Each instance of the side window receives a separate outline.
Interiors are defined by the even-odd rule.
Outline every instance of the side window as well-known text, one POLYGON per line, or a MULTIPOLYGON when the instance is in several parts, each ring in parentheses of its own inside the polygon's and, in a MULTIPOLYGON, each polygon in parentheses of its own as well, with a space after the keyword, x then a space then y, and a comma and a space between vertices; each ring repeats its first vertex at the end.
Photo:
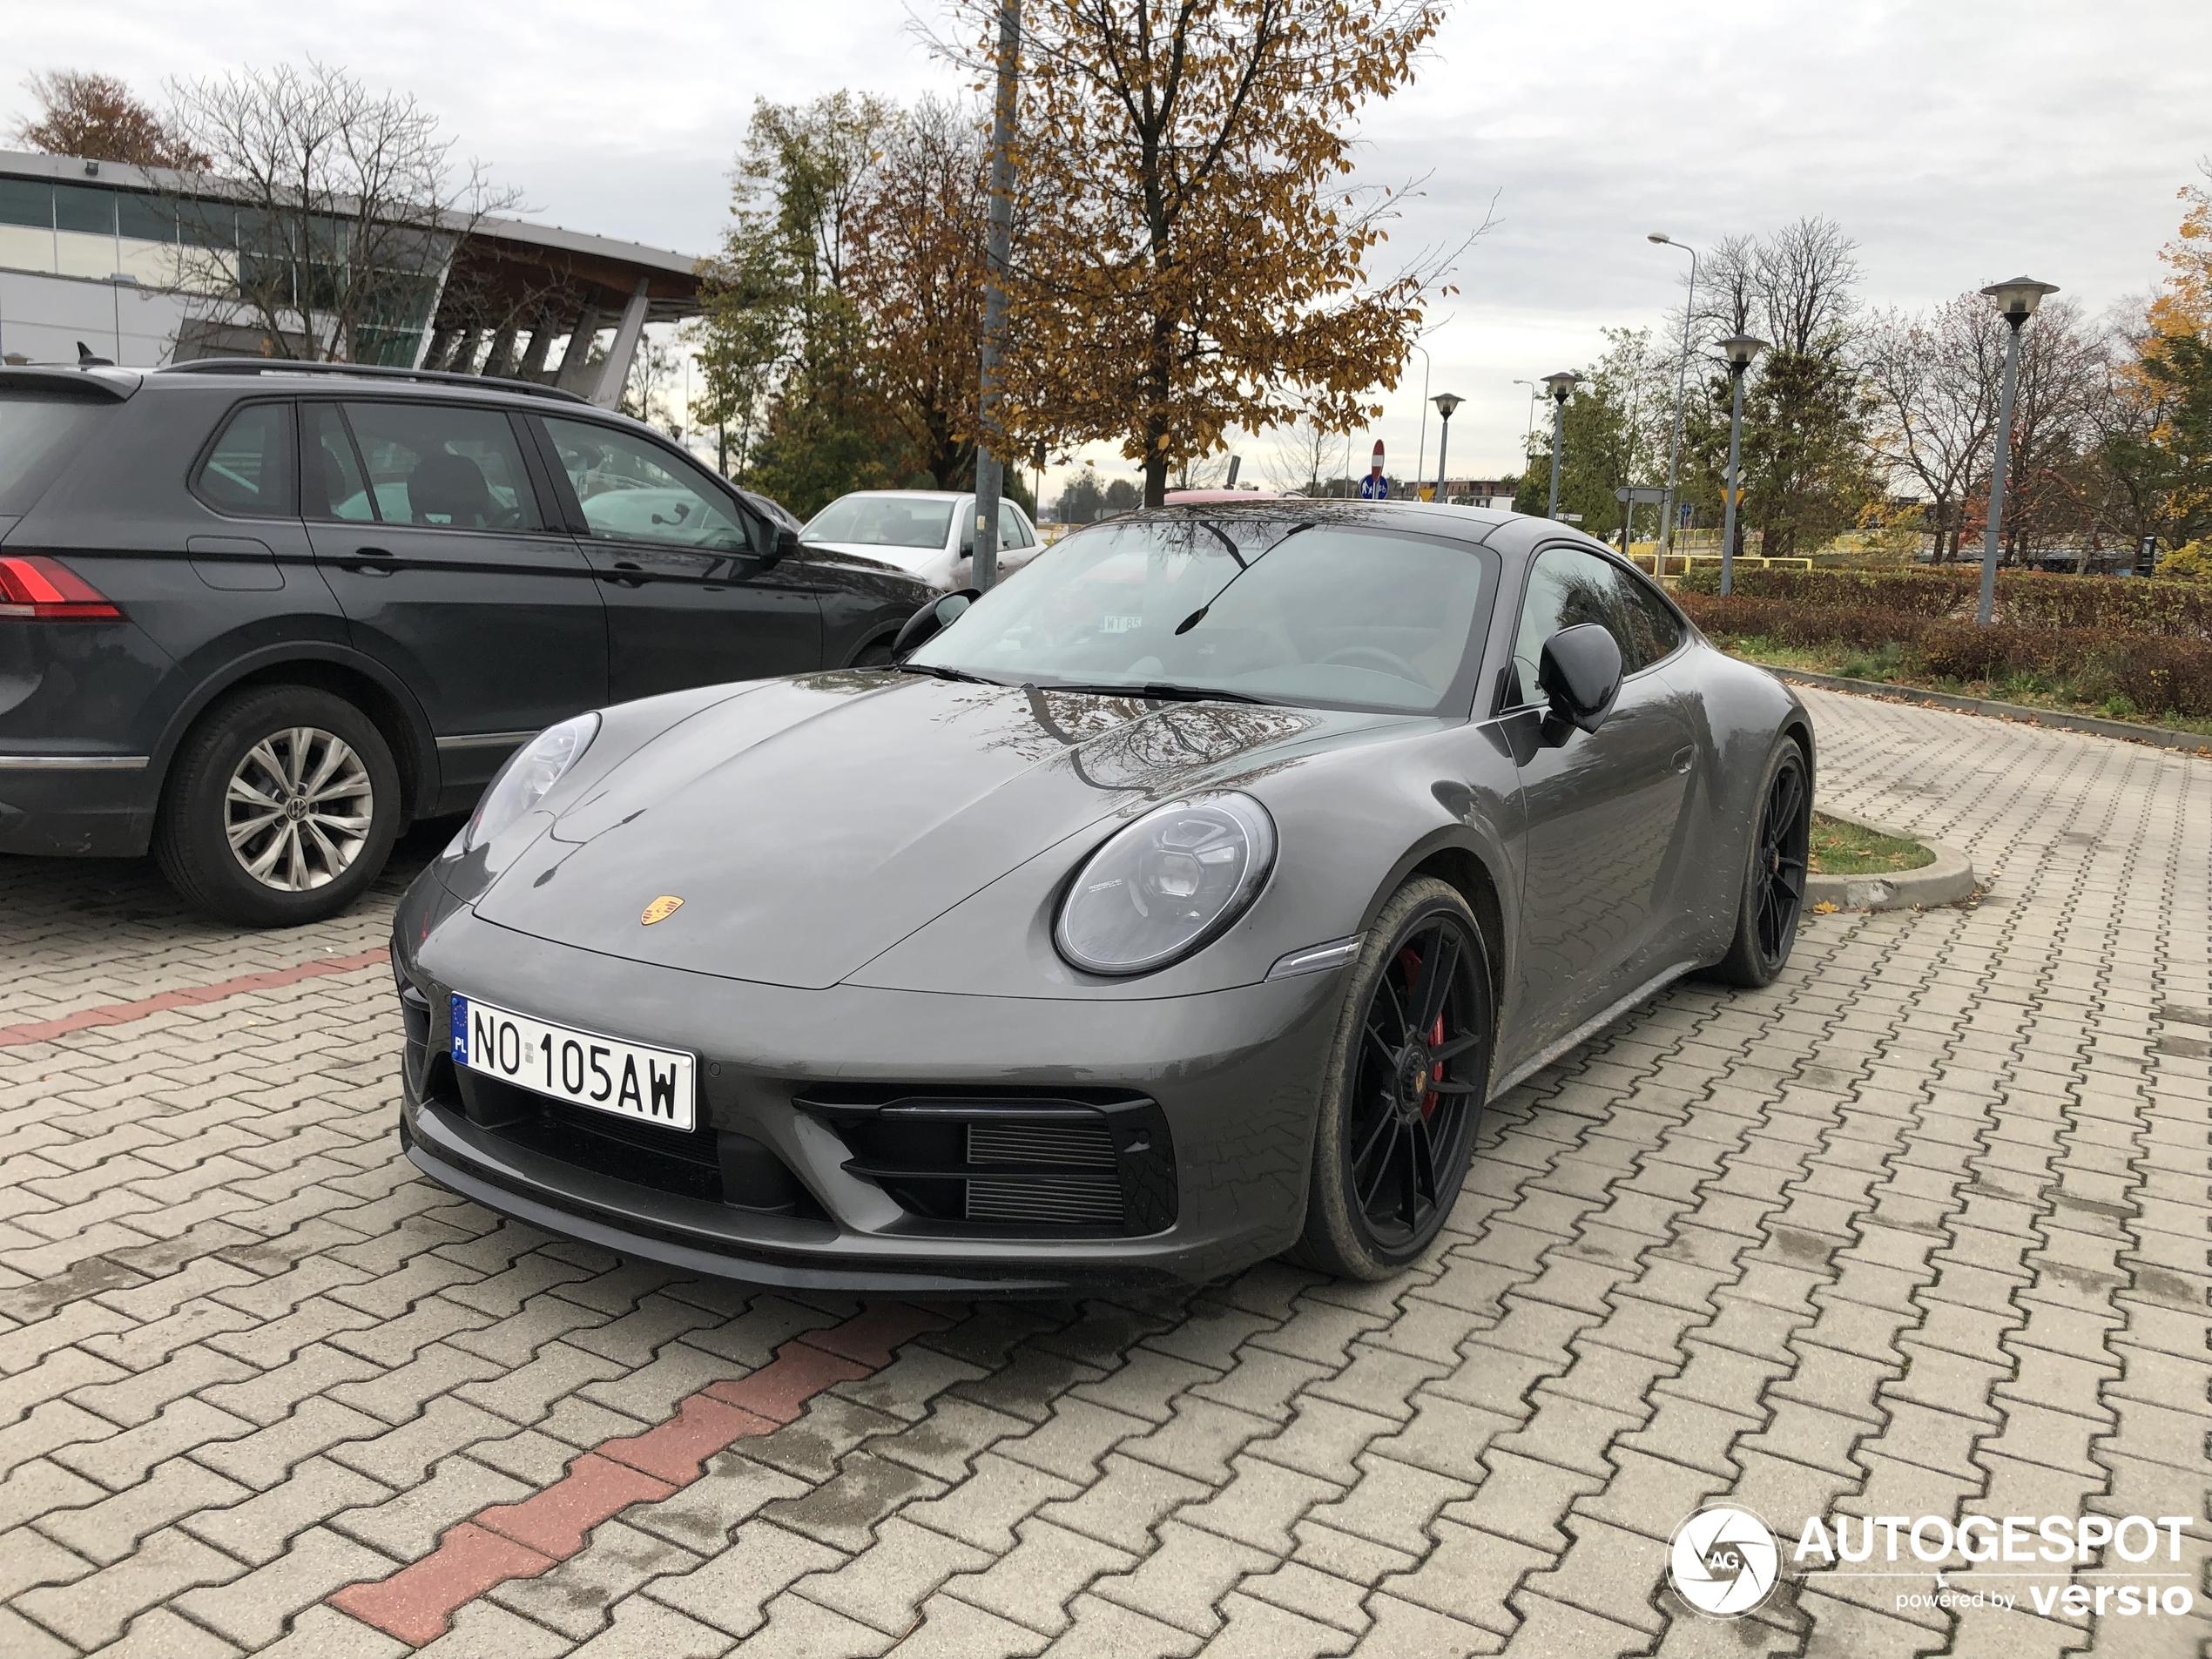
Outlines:
POLYGON ((232 415, 192 480, 192 490, 215 509, 227 514, 258 516, 290 516, 296 513, 293 409, 288 403, 266 402, 246 405, 232 415))
POLYGON ((466 529, 532 530, 543 525, 529 483, 517 434, 504 411, 401 401, 361 401, 343 406, 366 469, 375 515, 385 523, 466 529))
POLYGON ((374 509, 354 444, 336 405, 325 402, 302 405, 307 455, 303 475, 303 497, 308 516, 364 523, 374 518, 374 509))
POLYGON ((1035 545, 1035 541, 1022 514, 1010 503, 1002 502, 1000 516, 1000 546, 1010 550, 1026 550, 1035 545))
POLYGON ((1635 577, 1622 576, 1616 578, 1621 582, 1643 653, 1642 666, 1669 655, 1681 643, 1681 624, 1666 603, 1635 577))
POLYGON ((1621 614, 1621 597, 1613 568, 1606 561, 1575 549, 1551 548, 1541 550, 1532 564, 1514 647, 1514 665, 1518 684, 1517 701, 1526 703, 1538 698, 1537 678, 1544 643, 1562 628, 1595 622, 1607 627, 1621 647, 1625 673, 1634 667, 1630 634, 1621 614))
POLYGON ((752 544, 733 504, 674 456, 632 434, 589 422, 546 416, 543 421, 577 497, 590 534, 596 537, 725 551, 750 551, 752 544))

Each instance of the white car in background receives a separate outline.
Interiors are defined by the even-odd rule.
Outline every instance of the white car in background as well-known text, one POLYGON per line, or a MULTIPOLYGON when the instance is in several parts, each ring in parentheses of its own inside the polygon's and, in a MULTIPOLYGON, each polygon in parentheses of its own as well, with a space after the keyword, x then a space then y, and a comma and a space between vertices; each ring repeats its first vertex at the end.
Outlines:
MULTIPOLYGON (((884 563, 948 593, 972 586, 975 496, 968 493, 911 490, 871 490, 849 493, 827 505, 800 532, 801 543, 848 558, 884 563)), ((1017 503, 1001 498, 998 570, 1001 578, 1018 570, 1042 550, 1035 526, 1017 503)))

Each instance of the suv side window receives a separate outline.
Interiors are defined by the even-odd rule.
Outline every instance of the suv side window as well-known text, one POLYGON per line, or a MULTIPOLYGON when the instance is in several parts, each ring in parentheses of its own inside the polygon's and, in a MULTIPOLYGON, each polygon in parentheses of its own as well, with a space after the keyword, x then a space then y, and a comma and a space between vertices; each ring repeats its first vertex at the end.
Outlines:
POLYGON ((302 406, 307 455, 302 491, 307 516, 351 522, 373 521, 375 513, 358 453, 337 404, 311 401, 302 406))
POLYGON ((594 423, 546 416, 542 421, 577 498, 590 536, 597 538, 657 543, 698 550, 751 552, 753 544, 734 506, 668 453, 631 434, 594 423))
POLYGON ((220 513, 253 516, 291 516, 296 515, 295 472, 293 458, 293 418, 290 403, 261 402, 245 405, 231 415, 192 480, 192 492, 220 513))
POLYGON ((1534 700, 1542 647, 1551 636, 1564 628, 1590 622, 1602 625, 1612 634, 1622 655, 1623 675, 1631 674, 1659 659, 1679 644, 1679 627, 1663 606, 1642 593, 1635 582, 1608 560, 1577 548, 1556 547, 1542 550, 1532 563, 1512 657, 1516 682, 1513 700, 1519 704, 1534 700))
POLYGON ((384 523, 462 529, 536 530, 544 523, 528 481, 519 436, 504 411, 396 401, 347 402, 343 408, 367 470, 374 514, 384 523))

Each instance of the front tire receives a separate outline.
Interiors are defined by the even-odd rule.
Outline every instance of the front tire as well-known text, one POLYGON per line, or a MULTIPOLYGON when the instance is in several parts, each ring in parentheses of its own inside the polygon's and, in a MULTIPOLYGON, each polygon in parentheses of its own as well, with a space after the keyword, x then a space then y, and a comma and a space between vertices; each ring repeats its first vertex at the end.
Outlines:
POLYGON ((1774 982, 1787 963, 1800 919, 1808 867, 1811 796, 1809 771, 1802 747, 1794 738, 1785 738, 1770 758, 1758 794, 1736 931, 1727 954, 1708 972, 1710 978, 1740 988, 1761 988, 1774 982))
POLYGON ((1428 1247, 1454 1206, 1472 1153, 1475 1128, 1486 1100, 1493 1052, 1494 1008, 1488 964, 1478 924, 1460 892, 1440 880, 1417 877, 1399 890, 1379 913, 1348 976, 1317 1125, 1305 1231, 1292 1256, 1305 1264, 1339 1277, 1377 1281, 1398 1273, 1428 1247))
POLYGON ((325 919, 353 903, 382 870, 399 828, 400 790, 396 765, 382 733, 357 707, 334 694, 310 687, 283 685, 250 689, 217 703, 188 735, 179 752, 162 804, 153 850, 170 884, 193 907, 218 919, 253 927, 291 927, 325 919))

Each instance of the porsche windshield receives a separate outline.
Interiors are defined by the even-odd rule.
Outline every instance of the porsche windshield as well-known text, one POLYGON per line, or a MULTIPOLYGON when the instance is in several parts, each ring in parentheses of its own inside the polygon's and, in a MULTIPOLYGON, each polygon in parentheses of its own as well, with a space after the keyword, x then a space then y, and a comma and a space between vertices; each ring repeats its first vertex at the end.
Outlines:
POLYGON ((1469 667, 1485 562, 1467 546, 1360 526, 1226 518, 1135 520, 1074 534, 972 608, 907 659, 914 667, 961 671, 999 681, 1128 691, 1218 691, 1262 701, 1426 713, 1439 711, 1469 667))

